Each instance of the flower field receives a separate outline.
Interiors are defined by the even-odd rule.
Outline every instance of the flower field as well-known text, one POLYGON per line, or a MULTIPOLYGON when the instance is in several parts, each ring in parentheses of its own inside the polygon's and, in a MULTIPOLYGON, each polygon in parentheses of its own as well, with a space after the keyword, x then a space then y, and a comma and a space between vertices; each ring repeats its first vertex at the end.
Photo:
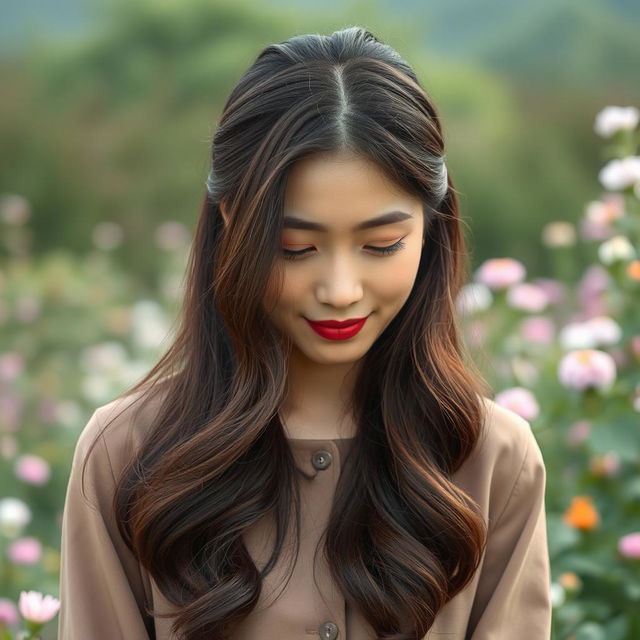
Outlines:
MULTIPOLYGON (((515 256, 499 256, 481 263, 457 300, 469 351, 495 390, 495 401, 527 419, 540 445, 547 467, 547 521, 552 574, 553 640, 634 640, 640 637, 640 172, 638 108, 610 106, 595 115, 594 133, 602 138, 604 161, 597 179, 602 190, 600 199, 586 202, 579 226, 561 219, 545 225, 539 238, 548 253, 549 277, 528 279, 526 266, 515 256), (576 280, 572 275, 577 256, 589 255, 590 265, 576 280)), ((179 303, 189 237, 187 229, 179 222, 163 222, 151 239, 164 257, 159 290, 143 294, 119 268, 112 252, 127 240, 117 223, 103 223, 94 228, 91 249, 83 257, 60 251, 37 255, 32 247, 30 202, 18 194, 1 194, 0 209, 0 638, 55 638, 61 516, 73 449, 79 433, 96 406, 106 403, 144 375, 168 343, 179 303)))

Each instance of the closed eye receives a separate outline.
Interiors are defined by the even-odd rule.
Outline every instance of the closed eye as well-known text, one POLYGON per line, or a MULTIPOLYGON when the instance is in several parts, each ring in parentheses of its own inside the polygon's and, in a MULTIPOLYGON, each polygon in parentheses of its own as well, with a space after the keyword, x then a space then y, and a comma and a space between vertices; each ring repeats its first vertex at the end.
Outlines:
MULTIPOLYGON (((402 240, 402 239, 391 245, 383 247, 366 246, 364 247, 377 253, 382 256, 388 256, 404 248, 406 245, 402 240)), ((285 249, 282 249, 284 259, 293 260, 307 254, 314 249, 310 247, 299 251, 293 251, 285 249)))

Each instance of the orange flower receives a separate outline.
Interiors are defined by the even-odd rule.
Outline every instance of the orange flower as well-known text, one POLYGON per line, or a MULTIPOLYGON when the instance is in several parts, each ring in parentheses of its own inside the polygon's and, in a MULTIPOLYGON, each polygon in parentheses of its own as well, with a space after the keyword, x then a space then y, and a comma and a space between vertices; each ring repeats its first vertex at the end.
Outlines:
POLYGON ((579 577, 575 573, 571 572, 565 572, 560 576, 558 581, 565 590, 569 591, 573 591, 579 589, 582 583, 579 577))
POLYGON ((572 501, 564 516, 564 522, 576 528, 587 530, 592 529, 599 523, 599 517, 592 500, 591 496, 575 496, 572 501))
POLYGON ((636 280, 640 280, 640 260, 632 260, 627 266, 627 275, 632 279, 636 280))

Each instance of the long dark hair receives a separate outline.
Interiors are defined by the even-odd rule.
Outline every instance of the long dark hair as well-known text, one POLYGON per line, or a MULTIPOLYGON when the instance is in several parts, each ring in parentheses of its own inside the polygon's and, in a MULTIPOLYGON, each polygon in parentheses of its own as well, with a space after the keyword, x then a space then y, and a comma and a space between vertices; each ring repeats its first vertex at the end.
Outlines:
POLYGON ((471 581, 485 547, 487 528, 476 504, 451 479, 481 437, 488 386, 468 357, 457 325, 455 299, 470 270, 455 191, 444 164, 444 146, 439 115, 406 60, 364 28, 351 27, 326 35, 300 35, 265 48, 231 91, 213 139, 211 173, 192 245, 181 317, 173 342, 150 372, 122 396, 136 395, 141 407, 157 396, 150 429, 118 481, 113 505, 122 536, 176 610, 173 633, 188 640, 223 638, 257 605, 262 577, 271 571, 280 556, 295 504, 296 540, 300 517, 294 460, 277 412, 285 397, 290 344, 270 322, 262 302, 269 275, 279 259, 283 194, 288 172, 295 161, 316 152, 351 151, 374 161, 392 180, 424 202, 424 245, 414 286, 404 306, 364 356, 353 398, 353 416, 358 427, 350 473, 341 475, 323 543, 333 577, 350 603, 358 608, 380 638, 399 640, 422 638, 439 610, 471 581), (242 533, 269 513, 276 518, 276 544, 269 563, 259 572, 242 540, 242 533), (226 230, 220 213, 222 201, 231 222, 226 230))

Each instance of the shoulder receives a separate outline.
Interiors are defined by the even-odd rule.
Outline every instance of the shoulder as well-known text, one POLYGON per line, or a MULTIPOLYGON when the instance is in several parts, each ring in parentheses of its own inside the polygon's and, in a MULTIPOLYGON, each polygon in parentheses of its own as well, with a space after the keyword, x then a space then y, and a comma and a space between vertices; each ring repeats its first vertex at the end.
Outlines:
POLYGON ((541 453, 530 423, 519 415, 483 396, 482 400, 485 410, 484 416, 483 433, 478 444, 478 454, 492 457, 500 460, 502 466, 506 463, 505 457, 512 461, 513 465, 507 465, 513 470, 519 467, 524 461, 537 456, 542 460, 541 453))
POLYGON ((489 398, 483 397, 484 417, 480 438, 472 454, 453 476, 453 481, 479 504, 491 522, 495 522, 503 512, 516 488, 523 489, 522 483, 529 484, 524 489, 544 490, 546 472, 543 457, 536 438, 528 421, 515 413, 499 405, 489 398))
POLYGON ((113 476, 117 476, 140 446, 146 434, 152 427, 160 405, 160 399, 156 396, 148 397, 139 391, 132 394, 121 396, 103 405, 97 407, 79 434, 76 444, 73 462, 74 466, 87 460, 87 465, 96 470, 108 467, 113 476))

